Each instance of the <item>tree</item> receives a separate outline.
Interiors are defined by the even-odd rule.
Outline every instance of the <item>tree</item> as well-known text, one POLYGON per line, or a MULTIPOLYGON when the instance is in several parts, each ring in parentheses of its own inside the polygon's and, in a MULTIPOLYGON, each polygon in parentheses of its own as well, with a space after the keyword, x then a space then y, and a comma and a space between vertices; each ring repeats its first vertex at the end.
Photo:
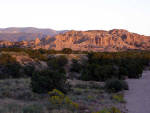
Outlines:
POLYGON ((68 62, 68 59, 64 56, 60 55, 62 56, 53 57, 49 58, 47 62, 48 65, 51 70, 54 70, 65 74, 66 73, 64 67, 68 62))
POLYGON ((67 92, 67 87, 68 89, 66 81, 67 80, 65 75, 56 71, 46 70, 45 70, 38 72, 34 72, 31 79, 31 85, 33 92, 40 93, 48 93, 48 91, 52 91, 53 89, 57 89, 65 93, 67 92))
POLYGON ((72 63, 70 67, 71 67, 70 70, 72 72, 77 72, 77 73, 81 72, 82 66, 79 62, 78 60, 74 59, 72 59, 72 63))
POLYGON ((16 59, 7 54, 4 54, 0 55, 0 76, 1 80, 3 78, 18 78, 23 77, 22 74, 21 72, 20 74, 20 69, 21 71, 22 67, 16 60, 16 59))
POLYGON ((65 54, 71 54, 72 53, 72 49, 70 48, 65 48, 61 51, 65 54))

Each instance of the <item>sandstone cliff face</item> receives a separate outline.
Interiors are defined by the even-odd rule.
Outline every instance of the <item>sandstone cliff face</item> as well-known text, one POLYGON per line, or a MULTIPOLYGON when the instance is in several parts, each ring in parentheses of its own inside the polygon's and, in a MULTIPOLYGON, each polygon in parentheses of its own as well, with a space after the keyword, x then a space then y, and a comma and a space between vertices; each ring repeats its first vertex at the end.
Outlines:
MULTIPOLYGON (((129 31, 124 30, 112 29, 114 30, 106 31, 99 30, 83 31, 70 31, 63 34, 60 34, 53 37, 48 36, 45 38, 40 40, 38 39, 34 40, 36 41, 24 42, 19 42, 21 47, 24 46, 30 47, 36 49, 42 48, 45 49, 50 49, 61 50, 64 48, 70 48, 74 50, 89 51, 115 51, 132 49, 145 50, 149 50, 150 48, 150 37, 128 32, 129 31)), ((8 46, 12 45, 16 45, 16 42, 12 44, 8 43, 5 42, 8 46)), ((4 44, 4 42, 1 42, 0 41, 0 46, 4 44)))
POLYGON ((61 50, 64 48, 70 48, 74 50, 91 51, 114 51, 132 49, 138 49, 143 50, 150 49, 150 37, 146 36, 139 35, 134 33, 131 33, 125 30, 112 29, 114 30, 106 31, 95 30, 93 31, 70 31, 63 34, 60 34, 54 37, 54 40, 50 41, 49 43, 45 45, 45 49, 52 49, 61 50))

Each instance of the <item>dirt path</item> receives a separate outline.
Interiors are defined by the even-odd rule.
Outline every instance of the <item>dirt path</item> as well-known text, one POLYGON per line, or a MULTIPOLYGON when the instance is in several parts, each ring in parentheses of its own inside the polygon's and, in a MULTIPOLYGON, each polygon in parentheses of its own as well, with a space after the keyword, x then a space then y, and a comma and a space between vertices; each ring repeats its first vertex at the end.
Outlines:
POLYGON ((138 79, 128 79, 127 81, 129 85, 129 89, 130 87, 129 92, 128 90, 125 94, 125 98, 127 102, 127 108, 129 112, 127 113, 150 113, 150 71, 144 71, 143 74, 142 78, 138 79))

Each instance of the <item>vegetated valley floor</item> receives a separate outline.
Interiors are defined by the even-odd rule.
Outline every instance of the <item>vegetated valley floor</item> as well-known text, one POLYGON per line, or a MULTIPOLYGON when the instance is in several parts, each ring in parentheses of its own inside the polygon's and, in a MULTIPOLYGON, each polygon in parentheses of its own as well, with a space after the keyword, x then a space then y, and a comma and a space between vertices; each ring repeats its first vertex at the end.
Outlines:
POLYGON ((127 103, 126 104, 128 111, 128 113, 150 113, 150 71, 144 71, 142 77, 143 78, 137 79, 128 79, 127 81, 129 85, 129 89, 130 87, 129 92, 128 90, 125 94, 125 99, 127 103))
MULTIPOLYGON (((31 106, 34 106, 35 110, 39 113, 93 113, 105 108, 109 108, 113 106, 117 107, 118 108, 123 112, 120 113, 126 113, 125 103, 122 99, 122 101, 118 101, 112 98, 113 95, 119 95, 117 94, 107 94, 101 86, 103 86, 103 83, 99 82, 88 82, 76 80, 70 80, 70 81, 72 84, 72 91, 66 95, 71 99, 71 100, 78 103, 79 105, 79 112, 73 112, 68 109, 71 109, 67 107, 60 109, 54 108, 56 107, 49 103, 47 95, 42 95, 34 94, 29 87, 30 79, 7 79, 5 80, 0 80, 0 113, 25 113, 27 112, 22 112, 23 109, 27 110, 29 109, 34 107, 31 106)), ((32 112, 32 111, 29 113, 37 113, 37 112, 32 112)))

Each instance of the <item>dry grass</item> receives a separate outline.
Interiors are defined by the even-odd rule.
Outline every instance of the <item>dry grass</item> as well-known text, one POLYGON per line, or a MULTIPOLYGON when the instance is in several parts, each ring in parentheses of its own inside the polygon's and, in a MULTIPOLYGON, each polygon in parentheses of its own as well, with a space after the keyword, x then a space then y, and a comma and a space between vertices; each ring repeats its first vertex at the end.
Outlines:
POLYGON ((33 93, 30 87, 30 79, 26 78, 28 79, 12 79, 0 80, 0 113, 27 113, 28 110, 28 113, 90 113, 98 111, 107 107, 108 108, 114 106, 115 106, 120 109, 125 110, 125 104, 120 102, 117 102, 112 99, 112 94, 109 94, 104 91, 103 87, 103 83, 97 82, 85 82, 77 80, 69 80, 72 86, 72 91, 67 94, 67 95, 72 101, 77 102, 79 106, 78 110, 74 111, 69 110, 69 108, 65 107, 59 108, 59 109, 54 105, 50 104, 48 100, 48 95, 40 95, 33 93))

